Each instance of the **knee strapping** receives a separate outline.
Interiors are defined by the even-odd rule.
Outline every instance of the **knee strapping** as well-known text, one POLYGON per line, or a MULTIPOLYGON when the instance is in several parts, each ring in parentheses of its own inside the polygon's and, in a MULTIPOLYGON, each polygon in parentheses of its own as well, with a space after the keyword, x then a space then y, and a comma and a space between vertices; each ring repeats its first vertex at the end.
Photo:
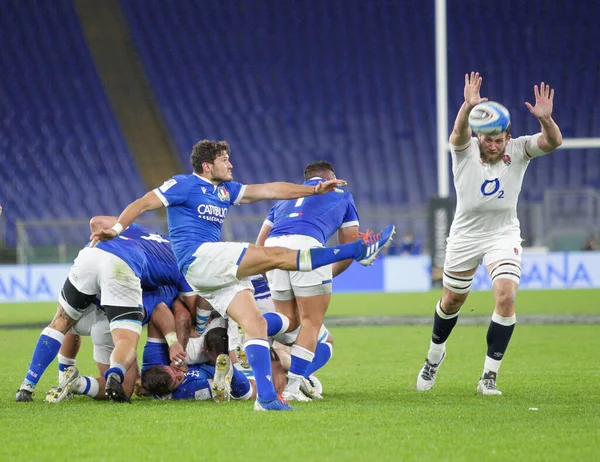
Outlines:
POLYGON ((520 265, 516 262, 508 261, 504 261, 495 266, 490 272, 490 276, 492 283, 497 279, 503 278, 511 280, 519 284, 521 276, 521 269, 520 265))
POLYGON ((461 294, 468 293, 471 288, 474 276, 458 276, 452 275, 444 271, 442 281, 444 287, 451 291, 455 293, 461 294))
POLYGON ((142 308, 113 306, 107 305, 109 306, 104 306, 107 317, 108 318, 111 332, 115 329, 127 329, 140 334, 142 329, 142 323, 144 316, 142 308))

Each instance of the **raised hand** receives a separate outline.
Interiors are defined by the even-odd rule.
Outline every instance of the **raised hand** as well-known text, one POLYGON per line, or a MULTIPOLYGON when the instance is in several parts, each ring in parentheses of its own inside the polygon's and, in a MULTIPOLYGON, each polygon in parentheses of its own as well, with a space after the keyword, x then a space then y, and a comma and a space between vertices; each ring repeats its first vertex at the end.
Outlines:
POLYGON ((478 72, 471 72, 471 74, 465 74, 465 80, 464 95, 465 101, 468 105, 472 107, 482 102, 488 101, 488 98, 481 98, 480 94, 480 90, 482 82, 482 78, 478 72))
POLYGON ((534 85, 535 102, 535 106, 532 106, 529 102, 525 102, 525 104, 532 115, 533 115, 539 119, 551 117, 553 108, 554 89, 551 89, 549 85, 547 85, 542 81, 538 90, 538 85, 534 85))
POLYGON ((344 186, 348 183, 344 180, 337 179, 328 180, 323 182, 319 182, 314 188, 315 194, 324 194, 333 191, 340 193, 343 193, 343 190, 339 189, 338 187, 344 186))

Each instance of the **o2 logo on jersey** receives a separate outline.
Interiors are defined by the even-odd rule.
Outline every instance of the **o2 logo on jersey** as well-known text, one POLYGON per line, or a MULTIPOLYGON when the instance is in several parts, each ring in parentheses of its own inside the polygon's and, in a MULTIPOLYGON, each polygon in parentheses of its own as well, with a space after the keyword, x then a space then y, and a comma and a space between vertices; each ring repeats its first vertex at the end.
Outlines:
POLYGON ((481 193, 485 196, 491 196, 499 192, 497 199, 504 198, 504 190, 500 190, 500 182, 498 178, 491 180, 487 180, 482 184, 481 189, 481 193))

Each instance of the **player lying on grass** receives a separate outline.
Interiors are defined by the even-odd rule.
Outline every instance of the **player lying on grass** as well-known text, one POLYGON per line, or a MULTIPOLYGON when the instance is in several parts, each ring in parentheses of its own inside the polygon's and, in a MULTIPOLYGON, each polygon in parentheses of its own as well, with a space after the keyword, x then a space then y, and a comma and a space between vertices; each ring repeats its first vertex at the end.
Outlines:
MULTIPOLYGON (((104 373, 109 367, 110 356, 114 349, 108 321, 100 303, 96 300, 97 308, 88 310, 66 336, 58 356, 59 364, 59 383, 47 393, 46 401, 56 403, 69 398, 74 394, 81 394, 100 400, 108 399, 104 392, 105 384, 104 373), (77 355, 81 341, 79 336, 90 336, 93 344, 93 354, 100 375, 99 377, 81 376, 75 365, 77 355)), ((179 364, 187 357, 181 344, 177 339, 175 318, 170 310, 179 311, 189 316, 188 311, 178 299, 178 288, 170 286, 165 286, 156 289, 143 292, 144 312, 143 325, 149 324, 149 331, 160 332, 162 336, 172 339, 167 351, 170 362, 179 364)), ((122 386, 127 398, 131 397, 138 374, 137 361, 133 365, 126 374, 122 386)))
POLYGON ((227 337, 226 320, 214 312, 202 333, 198 334, 193 327, 186 350, 187 354, 184 364, 173 364, 170 360, 166 342, 159 331, 150 326, 148 332, 148 339, 143 353, 141 386, 136 393, 143 395, 151 395, 160 399, 194 399, 198 400, 213 399, 218 402, 229 401, 230 397, 237 399, 250 399, 256 396, 255 387, 242 372, 234 369, 227 354, 227 337))

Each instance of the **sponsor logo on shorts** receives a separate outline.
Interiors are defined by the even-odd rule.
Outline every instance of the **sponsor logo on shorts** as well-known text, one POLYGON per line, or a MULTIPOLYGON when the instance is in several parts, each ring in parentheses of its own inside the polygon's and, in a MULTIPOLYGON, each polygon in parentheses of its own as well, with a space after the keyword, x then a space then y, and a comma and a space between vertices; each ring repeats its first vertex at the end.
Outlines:
POLYGON ((514 253, 517 257, 519 254, 519 250, 516 248, 512 249, 514 250, 514 253))

